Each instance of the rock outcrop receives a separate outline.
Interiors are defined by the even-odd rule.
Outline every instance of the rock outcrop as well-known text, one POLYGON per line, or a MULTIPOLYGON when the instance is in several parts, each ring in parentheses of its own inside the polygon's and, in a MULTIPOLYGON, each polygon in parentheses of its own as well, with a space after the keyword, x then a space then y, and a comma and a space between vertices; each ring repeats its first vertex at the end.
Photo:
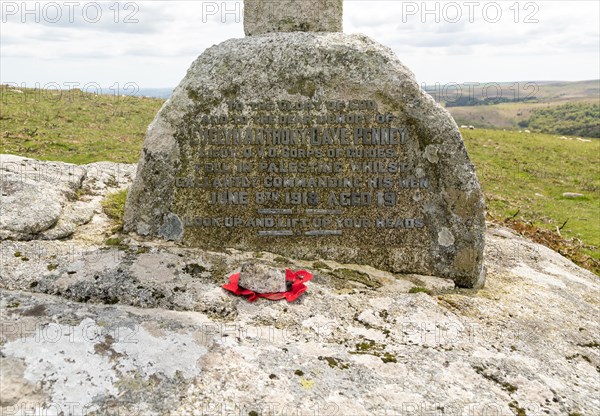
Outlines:
POLYGON ((4 154, 0 156, 0 187, 2 202, 0 206, 0 239, 27 240, 54 240, 71 236, 78 226, 89 223, 94 215, 94 210, 99 208, 99 192, 105 189, 116 191, 123 188, 125 184, 130 183, 135 173, 135 167, 131 165, 103 162, 79 166, 67 163, 38 161, 33 159, 4 154))

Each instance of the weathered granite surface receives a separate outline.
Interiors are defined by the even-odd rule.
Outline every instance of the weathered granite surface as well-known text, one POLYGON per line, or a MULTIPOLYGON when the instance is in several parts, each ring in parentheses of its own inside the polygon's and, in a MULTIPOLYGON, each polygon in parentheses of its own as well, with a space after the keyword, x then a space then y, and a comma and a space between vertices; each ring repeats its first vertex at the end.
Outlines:
POLYGON ((30 240, 35 239, 50 240, 64 238, 73 234, 78 226, 90 222, 94 214, 94 209, 100 209, 97 203, 103 198, 98 192, 106 188, 117 191, 131 182, 135 173, 135 166, 131 165, 103 162, 81 165, 42 161, 2 153, 0 157, 0 239, 30 240))
POLYGON ((246 36, 250 36, 273 32, 342 32, 343 0, 244 0, 244 28, 246 36))
MULTIPOLYGON (((193 63, 186 76, 149 127, 136 178, 128 197, 125 214, 125 229, 146 236, 155 236, 213 250, 226 246, 244 250, 263 250, 290 256, 367 264, 394 272, 418 273, 448 278, 465 287, 481 287, 485 278, 482 255, 484 243, 484 203, 473 165, 469 160, 458 129, 451 116, 420 88, 413 75, 389 49, 362 35, 299 33, 277 33, 231 40, 208 49, 193 63), (357 176, 349 160, 315 156, 294 160, 259 156, 258 146, 237 146, 251 153, 248 158, 238 156, 222 159, 207 159, 204 152, 222 151, 223 145, 202 143, 197 133, 206 127, 204 120, 220 116, 257 118, 263 115, 285 116, 290 114, 276 106, 267 112, 253 109, 252 104, 277 101, 315 105, 318 109, 298 113, 312 118, 322 114, 337 115, 339 111, 325 108, 325 101, 331 100, 348 104, 365 100, 374 101, 378 113, 394 115, 394 121, 382 125, 401 128, 406 131, 406 141, 391 149, 394 156, 381 159, 385 169, 397 168, 394 174, 372 173, 362 175, 371 179, 390 176, 394 182, 389 186, 369 190, 364 183, 361 188, 345 190, 370 193, 372 197, 371 205, 334 206, 328 197, 340 195, 345 189, 306 188, 322 202, 313 207, 310 200, 290 211, 291 219, 329 221, 334 225, 311 227, 312 223, 295 227, 287 237, 261 237, 252 225, 261 209, 294 208, 283 203, 286 188, 278 188, 280 200, 261 204, 254 199, 255 191, 263 194, 274 191, 262 182, 275 176, 301 178, 307 174, 292 171, 280 172, 292 162, 342 162, 342 170, 332 176, 341 179, 357 176), (242 176, 238 172, 218 174, 205 166, 207 161, 223 163, 229 168, 235 163, 247 161, 253 170, 245 175, 257 179, 258 185, 248 189, 243 187, 206 188, 186 181, 219 179, 223 176, 242 176), (212 205, 208 198, 217 191, 249 192, 249 202, 244 205, 212 205), (396 195, 399 201, 392 207, 383 207, 376 193, 388 191, 396 195), (332 216, 303 215, 305 208, 328 208, 340 214, 332 216), (264 161, 273 162, 273 170, 256 172, 264 161), (339 233, 332 235, 311 235, 312 230, 339 233), (229 107, 232 100, 244 108, 238 111, 229 107), (401 185, 399 178, 406 178, 414 187, 401 185), (239 225, 225 226, 227 219, 239 221, 239 225), (407 172, 398 172, 404 162, 407 172), (389 220, 391 225, 375 226, 389 220), (349 224, 336 222, 348 218, 349 224), (206 228, 201 220, 210 220, 206 228)), ((321 149, 307 142, 292 148, 308 151, 321 149)), ((353 124, 335 123, 329 127, 355 129, 353 124)), ((355 110, 361 116, 373 115, 373 111, 355 110)), ((284 221, 290 218, 283 214, 272 218, 284 221)), ((210 125, 217 133, 222 124, 210 125)), ((370 146, 360 144, 354 147, 364 150, 370 146)), ((314 178, 327 173, 311 173, 314 178)))
MULTIPOLYGON (((310 269, 315 275, 303 297, 294 303, 260 300, 252 305, 218 287, 237 267, 257 255, 249 252, 212 253, 164 244, 124 240, 120 250, 93 246, 79 236, 69 241, 0 241, 4 261, 0 275, 0 408, 3 414, 30 414, 34 410, 77 415, 104 414, 135 415, 255 414, 318 414, 363 416, 443 413, 470 415, 592 415, 600 412, 598 373, 600 366, 599 279, 546 248, 516 236, 506 229, 490 229, 486 248, 487 284, 482 290, 459 290, 447 285, 448 280, 415 275, 401 276, 367 267, 324 262, 314 267, 312 262, 287 259, 287 267, 310 269), (8 255, 14 250, 29 252, 46 246, 48 254, 24 260, 8 255), (428 287, 432 293, 407 293, 413 287, 428 287), (337 278, 339 269, 346 270, 347 279, 337 278), (55 255, 75 251, 79 257, 55 255), (55 270, 45 269, 50 264, 58 264, 55 270), (69 244, 79 250, 63 249, 69 244)), ((261 260, 275 258, 270 253, 261 253, 261 260)))

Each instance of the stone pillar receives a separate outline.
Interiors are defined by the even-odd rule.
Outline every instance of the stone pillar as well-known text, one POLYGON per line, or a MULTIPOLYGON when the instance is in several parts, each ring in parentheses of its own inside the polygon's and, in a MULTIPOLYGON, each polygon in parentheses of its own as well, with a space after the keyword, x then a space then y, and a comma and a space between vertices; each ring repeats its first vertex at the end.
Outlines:
POLYGON ((342 19, 343 9, 343 0, 244 0, 244 27, 246 36, 251 36, 274 32, 342 32, 343 23, 342 19))

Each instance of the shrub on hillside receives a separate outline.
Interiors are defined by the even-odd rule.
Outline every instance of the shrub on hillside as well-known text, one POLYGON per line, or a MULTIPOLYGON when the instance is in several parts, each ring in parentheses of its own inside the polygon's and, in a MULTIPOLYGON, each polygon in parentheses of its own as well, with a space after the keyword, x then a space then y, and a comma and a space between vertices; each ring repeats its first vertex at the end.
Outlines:
POLYGON ((534 110, 529 120, 529 128, 546 133, 578 136, 600 138, 600 105, 591 103, 569 103, 563 105, 534 110))

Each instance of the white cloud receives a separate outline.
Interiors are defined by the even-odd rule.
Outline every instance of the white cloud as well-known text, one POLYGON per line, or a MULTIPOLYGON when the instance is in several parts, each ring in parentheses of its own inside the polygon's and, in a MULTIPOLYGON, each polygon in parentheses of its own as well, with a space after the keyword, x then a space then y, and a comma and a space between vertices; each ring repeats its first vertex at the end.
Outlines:
MULTIPOLYGON (((346 33, 364 33, 391 48, 422 82, 538 80, 560 79, 569 80, 598 78, 600 40, 600 7, 597 1, 481 1, 473 10, 463 1, 447 2, 346 0, 345 4, 344 29, 346 33), (502 9, 502 17, 492 24, 497 5, 502 9), (456 17, 459 10, 462 16, 455 22, 447 21, 456 17), (539 23, 524 23, 528 16, 539 23), (424 12, 437 9, 440 15, 424 12)), ((191 62, 206 48, 230 38, 244 37, 241 17, 241 2, 228 1, 225 6, 231 11, 237 7, 238 15, 229 13, 223 23, 219 13, 209 15, 215 4, 219 7, 223 2, 177 1, 96 2, 101 8, 83 0, 72 10, 62 6, 60 20, 49 4, 65 5, 62 1, 46 2, 27 2, 30 14, 24 14, 20 1, 2 1, 2 22, 0 28, 0 81, 28 84, 54 82, 95 82, 107 86, 116 83, 134 82, 143 87, 175 86, 184 75, 191 62)))

